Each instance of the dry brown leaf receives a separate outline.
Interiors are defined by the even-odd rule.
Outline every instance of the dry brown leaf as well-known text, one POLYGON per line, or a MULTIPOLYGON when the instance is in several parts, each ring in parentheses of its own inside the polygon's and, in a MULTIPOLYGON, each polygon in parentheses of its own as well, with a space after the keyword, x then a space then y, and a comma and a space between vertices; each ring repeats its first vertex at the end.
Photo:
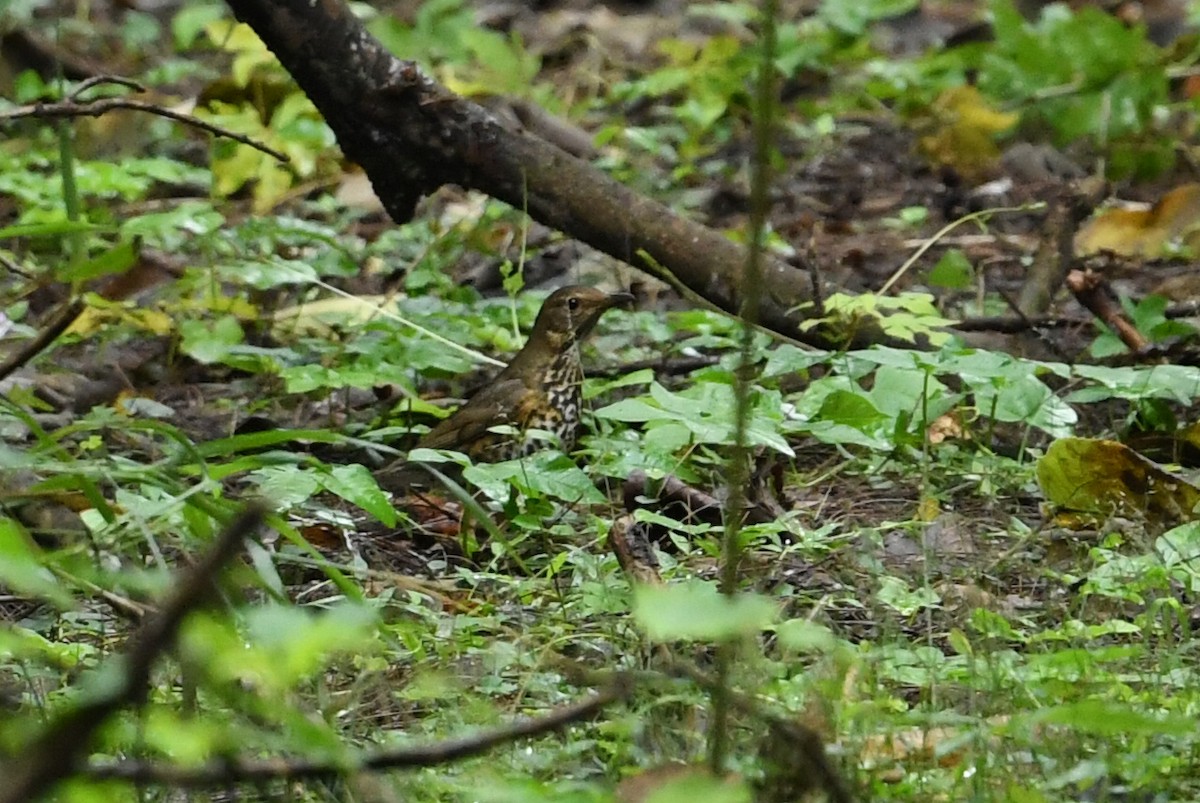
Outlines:
POLYGON ((927 435, 930 443, 934 445, 940 444, 948 439, 959 440, 968 440, 969 436, 962 424, 960 415, 958 411, 952 411, 935 419, 928 428, 927 435))
POLYGON ((1103 251, 1110 251, 1121 255, 1148 257, 1158 256, 1171 241, 1177 238, 1188 240, 1200 225, 1200 184, 1188 183, 1175 188, 1163 195, 1156 204, 1147 208, 1113 208, 1100 213, 1082 226, 1074 239, 1077 256, 1085 256, 1103 251))
MULTIPOLYGON (((913 727, 871 736, 866 739, 858 754, 859 765, 868 769, 883 765, 904 762, 934 763, 943 768, 958 765, 964 758, 962 739, 966 733, 966 729, 948 726, 928 728, 913 727)), ((1010 717, 1003 715, 989 718, 985 723, 990 730, 1008 724, 1010 717)), ((995 735, 988 738, 988 743, 994 745, 999 741, 995 735)))

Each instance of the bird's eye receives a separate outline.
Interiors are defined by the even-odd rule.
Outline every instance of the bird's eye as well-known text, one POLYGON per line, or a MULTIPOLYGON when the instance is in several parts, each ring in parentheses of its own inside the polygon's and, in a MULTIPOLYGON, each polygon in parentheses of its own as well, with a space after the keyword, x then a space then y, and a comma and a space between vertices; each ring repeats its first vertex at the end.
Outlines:
POLYGON ((579 306, 579 297, 570 297, 568 300, 568 306, 569 310, 577 310, 579 306))

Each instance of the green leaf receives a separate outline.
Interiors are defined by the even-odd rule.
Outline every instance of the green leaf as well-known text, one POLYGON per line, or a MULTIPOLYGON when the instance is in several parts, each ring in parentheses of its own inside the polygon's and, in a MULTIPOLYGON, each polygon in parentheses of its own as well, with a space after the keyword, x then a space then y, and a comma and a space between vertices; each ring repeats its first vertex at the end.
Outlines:
POLYGON ((1066 400, 1073 403, 1089 403, 1112 398, 1137 401, 1149 398, 1164 399, 1182 404, 1189 404, 1200 395, 1200 369, 1193 366, 1171 365, 1113 367, 1090 365, 1076 365, 1073 372, 1079 377, 1091 380, 1094 385, 1070 393, 1066 400))
POLYGON ((47 237, 60 237, 67 234, 88 233, 101 233, 111 231, 111 227, 63 219, 49 222, 21 224, 0 228, 0 239, 47 237))
POLYGON ((509 488, 515 488, 527 495, 557 499, 570 503, 602 504, 606 501, 589 476, 580 469, 571 458, 555 450, 544 450, 525 458, 489 464, 477 464, 464 469, 462 477, 479 487, 489 498, 504 503, 510 495, 509 488))
POLYGON ((952 248, 945 253, 929 272, 928 280, 931 285, 950 289, 964 289, 972 286, 974 282, 974 267, 960 249, 952 248))
POLYGON ((199 362, 208 364, 221 362, 230 355, 234 347, 240 345, 244 338, 242 327, 235 317, 227 315, 212 321, 188 320, 180 323, 181 342, 180 347, 183 352, 199 362))
POLYGON ((323 488, 322 479, 317 471, 296 466, 267 466, 248 473, 248 479, 256 484, 260 495, 271 502, 273 507, 288 509, 306 501, 323 488))
POLYGON ((345 652, 361 655, 368 654, 373 644, 377 612, 367 605, 345 602, 320 611, 281 604, 267 604, 248 608, 245 617, 246 633, 242 633, 228 621, 212 615, 194 616, 184 627, 181 640, 183 653, 199 665, 206 666, 214 679, 248 684, 269 697, 289 692, 294 684, 323 671, 331 654, 345 652))
POLYGON ((770 351, 762 376, 767 377, 798 373, 805 374, 811 367, 825 363, 829 360, 828 352, 803 349, 787 344, 783 344, 770 351))
POLYGON ((827 653, 837 646, 838 641, 831 630, 825 626, 806 619, 792 619, 782 623, 776 627, 776 634, 781 647, 794 653, 827 653))
POLYGON ((749 786, 744 780, 729 780, 715 777, 703 768, 698 767, 678 777, 674 777, 658 786, 644 799, 644 803, 750 803, 754 799, 749 786))
POLYGON ((252 432, 205 442, 196 446, 195 453, 202 457, 222 457, 245 451, 255 451, 286 443, 297 442, 336 443, 345 440, 345 436, 329 430, 289 429, 277 429, 258 432, 252 432))
POLYGON ((1157 738, 1187 736, 1195 731, 1195 719, 1177 715, 1165 715, 1157 716, 1131 704, 1099 700, 1084 700, 1077 702, 1050 706, 1023 719, 1030 724, 1049 724, 1066 726, 1078 731, 1103 736, 1141 734, 1157 738))
MULTIPOLYGON (((681 442, 680 428, 685 428, 697 443, 728 445, 733 442, 735 431, 733 413, 735 408, 732 385, 722 382, 700 382, 680 393, 673 393, 656 382, 650 385, 650 398, 625 399, 595 411, 596 416, 620 421, 649 423, 647 441, 654 441, 660 448, 681 442), (669 426, 668 434, 660 434, 655 430, 669 426)), ((747 442, 754 446, 767 446, 789 456, 793 455, 792 449, 780 432, 782 399, 778 392, 754 389, 746 430, 747 442)))
POLYGON ((825 397, 818 416, 821 421, 833 424, 841 424, 865 432, 873 429, 887 418, 864 394, 840 390, 836 390, 825 397))
POLYGON ((210 25, 224 18, 228 13, 228 8, 221 2, 191 2, 180 7, 172 19, 171 29, 176 50, 184 50, 192 46, 198 36, 210 25))
POLYGON ((322 484, 327 490, 356 505, 374 516, 386 526, 391 527, 397 523, 397 514, 388 497, 380 488, 372 473, 364 466, 357 464, 347 464, 334 467, 322 477, 322 484))
POLYGON ((891 576, 883 576, 880 581, 880 588, 876 595, 880 602, 892 608, 904 616, 911 616, 926 608, 939 606, 941 600, 937 592, 927 586, 910 588, 904 580, 891 576))
POLYGON ((47 599, 61 608, 70 608, 73 603, 71 596, 59 584, 56 578, 43 564, 43 555, 24 528, 13 519, 4 518, 0 520, 0 584, 17 592, 47 599))
POLYGON ((777 613, 777 603, 762 595, 741 594, 730 597, 720 594, 715 584, 695 581, 685 584, 659 587, 643 586, 635 589, 634 618, 650 639, 657 641, 682 640, 720 641, 757 633, 769 626, 777 613))

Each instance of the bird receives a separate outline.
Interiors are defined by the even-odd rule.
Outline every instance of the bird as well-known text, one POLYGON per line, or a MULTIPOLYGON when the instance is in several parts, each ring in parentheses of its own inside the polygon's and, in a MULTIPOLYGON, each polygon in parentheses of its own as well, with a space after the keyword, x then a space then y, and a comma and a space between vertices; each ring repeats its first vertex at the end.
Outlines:
POLYGON ((591 287, 572 285, 555 290, 542 304, 527 343, 493 381, 418 440, 417 447, 458 451, 466 454, 475 462, 496 462, 528 456, 546 445, 545 440, 533 434, 531 430, 547 431, 556 436, 563 451, 570 451, 576 443, 581 416, 583 372, 578 347, 608 309, 631 305, 635 298, 626 292, 608 293, 591 287))

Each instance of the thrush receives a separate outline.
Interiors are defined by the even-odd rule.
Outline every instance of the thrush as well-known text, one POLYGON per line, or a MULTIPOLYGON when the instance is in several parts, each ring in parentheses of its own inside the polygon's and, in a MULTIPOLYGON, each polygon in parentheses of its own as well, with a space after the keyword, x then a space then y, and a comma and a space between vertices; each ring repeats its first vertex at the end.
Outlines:
POLYGON ((523 457, 543 447, 544 442, 530 431, 537 430, 553 433, 567 452, 575 446, 581 417, 583 372, 578 347, 608 309, 634 301, 629 293, 609 293, 583 286, 567 286, 552 293, 541 306, 528 341, 503 371, 488 385, 419 440, 416 446, 465 452, 474 462, 493 462, 523 457))

